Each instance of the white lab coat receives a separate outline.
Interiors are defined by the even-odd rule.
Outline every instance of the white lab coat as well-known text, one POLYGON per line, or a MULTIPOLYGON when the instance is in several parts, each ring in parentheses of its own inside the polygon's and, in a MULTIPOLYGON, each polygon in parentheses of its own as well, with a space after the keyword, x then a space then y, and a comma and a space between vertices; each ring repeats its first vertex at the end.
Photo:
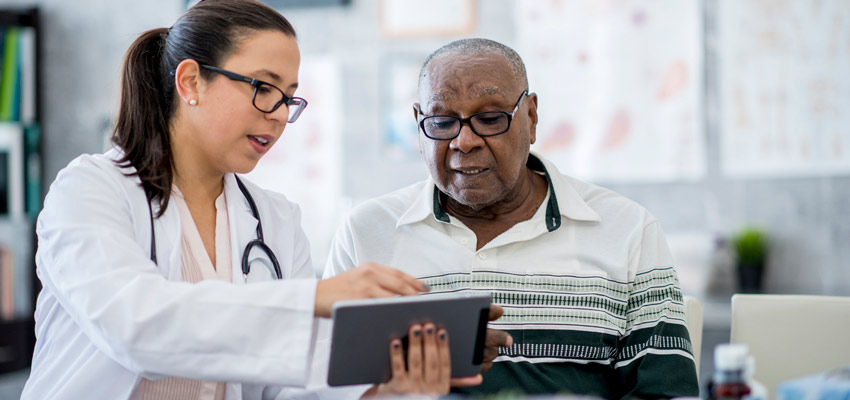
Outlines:
MULTIPOLYGON (((256 222, 231 173, 224 177, 231 234, 233 284, 210 280, 194 284, 181 282, 181 226, 174 202, 155 223, 158 266, 150 260, 151 227, 147 202, 137 177, 125 175, 134 169, 119 169, 113 161, 122 155, 114 149, 102 155, 81 155, 60 172, 51 186, 37 223, 38 249, 36 256, 37 272, 44 287, 39 296, 35 314, 37 339, 31 375, 24 388, 23 399, 128 399, 141 378, 176 376, 227 382, 227 400, 269 398, 279 394, 279 385, 301 387, 318 377, 308 378, 317 322, 313 316, 316 282, 310 259, 308 242, 301 228, 299 208, 282 195, 264 190, 243 179, 259 210, 267 243, 277 256, 285 280, 277 281, 262 251, 251 251, 252 265, 247 286, 241 272, 241 258, 247 243, 256 238, 256 222)), ((294 396, 286 388, 280 397, 294 396)))

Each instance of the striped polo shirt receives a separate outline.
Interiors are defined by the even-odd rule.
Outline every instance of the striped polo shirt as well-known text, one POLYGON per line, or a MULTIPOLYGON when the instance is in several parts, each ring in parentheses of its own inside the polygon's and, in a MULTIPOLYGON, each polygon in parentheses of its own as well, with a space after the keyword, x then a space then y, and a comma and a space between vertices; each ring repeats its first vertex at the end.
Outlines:
POLYGON ((460 390, 466 393, 497 393, 501 392, 589 394, 609 398, 698 396, 698 387, 691 345, 685 322, 682 296, 671 256, 659 222, 640 205, 613 192, 560 174, 554 165, 533 153, 526 166, 546 177, 549 183, 547 196, 531 219, 517 224, 477 250, 475 233, 443 210, 439 201, 439 191, 430 179, 358 205, 337 232, 325 271, 325 278, 369 261, 395 267, 427 282, 434 292, 487 292, 506 312, 489 327, 510 331, 515 344, 502 350, 480 386, 460 390))

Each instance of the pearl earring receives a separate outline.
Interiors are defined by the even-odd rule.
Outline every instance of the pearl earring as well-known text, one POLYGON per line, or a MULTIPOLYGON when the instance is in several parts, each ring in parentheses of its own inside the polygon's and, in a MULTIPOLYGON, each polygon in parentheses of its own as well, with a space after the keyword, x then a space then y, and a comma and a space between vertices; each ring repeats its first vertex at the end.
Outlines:
POLYGON ((193 99, 189 100, 188 104, 191 106, 193 106, 197 105, 197 100, 193 99))

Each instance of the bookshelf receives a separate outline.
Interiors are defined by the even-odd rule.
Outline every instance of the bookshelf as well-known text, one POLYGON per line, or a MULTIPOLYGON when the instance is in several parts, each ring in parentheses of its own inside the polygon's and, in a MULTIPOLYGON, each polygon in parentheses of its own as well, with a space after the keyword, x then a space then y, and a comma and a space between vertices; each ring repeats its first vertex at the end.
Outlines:
POLYGON ((35 341, 33 313, 37 294, 41 288, 35 274, 34 254, 36 246, 34 223, 43 201, 41 148, 40 61, 39 13, 37 8, 16 8, 0 6, 0 374, 29 366, 35 341))

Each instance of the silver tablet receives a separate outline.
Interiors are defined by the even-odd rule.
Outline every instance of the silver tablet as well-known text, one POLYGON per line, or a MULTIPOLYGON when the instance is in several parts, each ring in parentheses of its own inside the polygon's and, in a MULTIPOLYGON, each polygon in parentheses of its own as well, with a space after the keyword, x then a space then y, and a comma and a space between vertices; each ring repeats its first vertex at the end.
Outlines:
POLYGON ((425 294, 427 295, 336 302, 332 310, 333 326, 328 378, 328 385, 334 386, 388 382, 391 376, 389 345, 392 339, 401 338, 406 347, 409 325, 431 322, 449 332, 452 377, 472 376, 480 373, 491 297, 487 294, 425 294))

